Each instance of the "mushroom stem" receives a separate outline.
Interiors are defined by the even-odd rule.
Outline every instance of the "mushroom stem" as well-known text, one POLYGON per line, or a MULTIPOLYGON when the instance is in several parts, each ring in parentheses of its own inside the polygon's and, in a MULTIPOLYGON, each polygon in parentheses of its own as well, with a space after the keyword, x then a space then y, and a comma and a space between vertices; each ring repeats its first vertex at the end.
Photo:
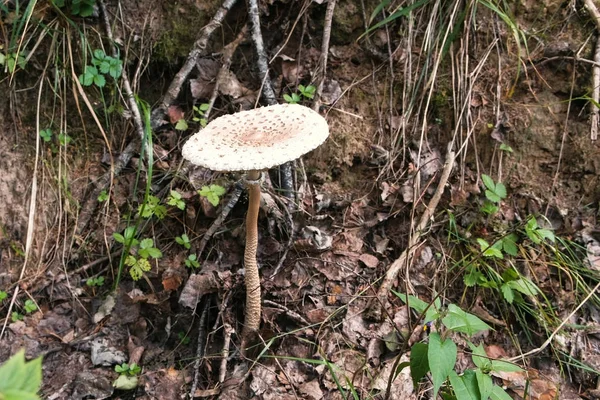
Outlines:
POLYGON ((246 242, 244 258, 245 270, 246 298, 246 302, 245 323, 242 335, 242 352, 245 353, 247 346, 251 344, 255 335, 259 328, 261 316, 261 293, 259 272, 256 258, 258 239, 258 230, 257 226, 261 195, 259 179, 260 179, 260 171, 249 171, 247 175, 249 196, 249 204, 246 219, 246 242))

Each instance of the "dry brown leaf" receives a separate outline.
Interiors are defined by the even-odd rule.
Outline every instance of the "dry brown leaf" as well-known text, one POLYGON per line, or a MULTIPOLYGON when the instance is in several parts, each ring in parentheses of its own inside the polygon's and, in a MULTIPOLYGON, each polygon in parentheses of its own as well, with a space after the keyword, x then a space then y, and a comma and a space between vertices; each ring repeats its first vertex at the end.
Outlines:
POLYGON ((369 268, 374 269, 376 268, 379 262, 378 258, 377 257, 370 254, 364 253, 360 255, 359 259, 363 264, 369 268))

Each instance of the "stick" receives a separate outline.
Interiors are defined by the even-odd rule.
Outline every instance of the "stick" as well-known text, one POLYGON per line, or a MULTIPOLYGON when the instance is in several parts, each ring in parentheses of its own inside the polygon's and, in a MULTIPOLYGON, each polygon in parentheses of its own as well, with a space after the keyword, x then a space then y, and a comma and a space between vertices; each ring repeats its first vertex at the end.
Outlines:
MULTIPOLYGON (((592 141, 597 140, 598 132, 598 128, 600 120, 599 110, 597 105, 600 103, 600 67, 596 64, 600 62, 600 39, 598 39, 596 45, 594 60, 595 63, 593 67, 593 85, 592 100, 590 105, 591 109, 591 121, 590 136, 592 141)), ((598 32, 600 32, 600 12, 595 4, 593 0, 584 0, 584 4, 596 24, 598 32)))
POLYGON ((222 23, 225 17, 229 11, 238 0, 225 0, 212 19, 202 30, 201 36, 195 43, 184 64, 173 79, 166 93, 161 100, 159 105, 152 113, 151 120, 151 124, 153 131, 161 125, 168 108, 178 96, 184 83, 196 64, 198 58, 206 54, 206 49, 210 38, 212 34, 222 23))
POLYGON ((205 342, 206 336, 206 328, 208 312, 211 302, 208 296, 203 308, 199 323, 199 330, 197 343, 196 360, 194 366, 194 377, 192 385, 189 393, 189 398, 193 399, 198 384, 199 376, 199 371, 201 363, 204 357, 205 342))
POLYGON ((201 239, 198 249, 196 251, 197 259, 199 259, 203 251, 207 244, 210 239, 221 225, 235 205, 236 205, 243 190, 244 186, 241 180, 235 183, 235 187, 231 196, 227 204, 223 208, 221 212, 217 218, 212 224, 201 239))
POLYGON ((229 355, 232 332, 233 334, 234 330, 229 323, 224 323, 224 342, 222 351, 221 356, 222 357, 220 365, 219 374, 219 383, 223 383, 225 381, 227 370, 227 363, 229 355))
POLYGON ((326 11, 324 23, 324 28, 321 52, 321 64, 320 68, 322 72, 322 75, 319 79, 313 102, 313 106, 312 107, 314 111, 318 112, 321 104, 320 97, 321 99, 327 68, 328 56, 331 33, 332 21, 336 4, 336 0, 329 0, 326 11))
POLYGON ((382 283, 375 298, 371 300, 371 304, 367 308, 367 315, 377 320, 381 318, 381 312, 386 303, 388 295, 401 269, 407 261, 411 259, 414 252, 426 229, 429 222, 435 211, 443 193, 453 167, 455 158, 455 153, 449 144, 447 152, 446 161, 444 167, 437 189, 421 217, 414 233, 410 238, 406 248, 398 258, 392 264, 387 271, 382 283))

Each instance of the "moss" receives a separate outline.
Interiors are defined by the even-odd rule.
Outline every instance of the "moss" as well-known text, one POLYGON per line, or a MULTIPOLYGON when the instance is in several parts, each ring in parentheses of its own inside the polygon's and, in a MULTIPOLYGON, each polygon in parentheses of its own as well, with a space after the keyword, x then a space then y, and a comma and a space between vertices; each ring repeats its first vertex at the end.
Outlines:
POLYGON ((165 10, 164 27, 161 34, 154 47, 153 59, 159 62, 175 63, 178 59, 186 57, 200 34, 200 30, 191 27, 203 27, 209 20, 210 16, 205 12, 194 7, 187 7, 183 8, 175 2, 165 2, 164 5, 165 10))

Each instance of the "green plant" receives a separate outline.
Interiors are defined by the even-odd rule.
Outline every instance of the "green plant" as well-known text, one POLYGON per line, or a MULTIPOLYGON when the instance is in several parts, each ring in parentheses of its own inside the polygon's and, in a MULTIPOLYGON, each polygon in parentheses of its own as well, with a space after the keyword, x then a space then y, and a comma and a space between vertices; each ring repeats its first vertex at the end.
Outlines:
POLYGON ((300 102, 301 101, 301 97, 296 93, 292 93, 291 95, 285 94, 283 96, 285 101, 290 104, 296 104, 300 102))
POLYGON ((157 218, 162 219, 166 216, 167 210, 165 206, 160 203, 160 199, 157 197, 152 195, 148 195, 144 202, 138 207, 138 216, 141 216, 143 218, 150 218, 155 215, 157 218))
POLYGON ((133 376, 138 375, 141 371, 141 367, 135 363, 130 364, 124 363, 123 364, 115 366, 115 372, 116 372, 122 375, 126 375, 133 376))
POLYGON ((167 204, 179 208, 180 210, 184 210, 185 208, 185 202, 182 198, 182 196, 179 192, 172 190, 171 189, 169 197, 167 199, 167 204))
POLYGON ((481 178, 486 188, 485 193, 486 198, 490 201, 494 203, 499 203, 506 198, 507 194, 506 188, 504 184, 500 182, 496 183, 489 175, 482 174, 481 178))
POLYGON ((15 72, 17 66, 22 69, 25 69, 26 63, 26 54, 23 50, 18 55, 15 53, 9 53, 5 55, 4 53, 0 53, 0 65, 4 65, 7 72, 11 74, 15 72))
POLYGON ((42 381, 42 358, 40 357, 28 362, 25 359, 25 350, 20 350, 0 367, 0 395, 0 399, 5 400, 39 400, 38 392, 42 381))
POLYGON ((52 139, 52 132, 50 128, 45 129, 41 130, 40 129, 39 135, 40 133, 40 137, 44 140, 43 141, 47 143, 51 141, 52 139))
POLYGON ((86 285, 89 287, 100 287, 104 285, 105 278, 103 276, 99 276, 94 278, 95 277, 90 278, 86 281, 86 285))
POLYGON ((106 190, 102 190, 98 196, 97 200, 100 202, 104 202, 108 200, 109 196, 108 192, 106 190))
POLYGON ((190 343, 190 339, 185 332, 179 332, 178 335, 179 342, 184 345, 186 345, 190 343))
POLYGON ((11 314, 11 321, 13 322, 22 321, 24 318, 24 316, 18 312, 17 311, 13 311, 11 314))
POLYGON ((175 126, 175 129, 179 131, 185 131, 189 128, 188 124, 186 120, 182 118, 183 119, 178 120, 175 126))
POLYGON ((33 301, 29 299, 27 300, 26 300, 24 304, 24 308, 26 313, 29 314, 37 310, 38 308, 34 301, 33 301))
POLYGON ((0 290, 0 303, 8 297, 8 296, 7 292, 0 290))
POLYGON ((437 331, 430 334, 428 343, 420 342, 412 345, 409 365, 403 365, 397 372, 406 366, 410 366, 412 379, 416 384, 430 372, 433 384, 433 398, 437 398, 437 393, 442 389, 445 395, 449 395, 452 388, 456 400, 489 399, 511 399, 502 387, 493 384, 491 373, 500 371, 511 372, 523 371, 520 367, 507 361, 492 359, 487 356, 481 344, 477 346, 467 340, 472 352, 472 358, 476 368, 469 369, 459 376, 454 370, 457 359, 457 346, 449 335, 454 332, 464 334, 468 337, 492 328, 477 317, 464 311, 456 305, 450 304, 444 309, 438 297, 430 304, 423 301, 416 297, 399 293, 395 293, 400 299, 424 317, 423 324, 431 323, 437 327, 437 331))
POLYGON ((93 84, 102 89, 106 84, 106 80, 105 75, 109 75, 116 80, 121 76, 122 70, 122 60, 106 55, 102 49, 97 49, 93 51, 93 56, 91 61, 92 65, 85 66, 84 73, 79 76, 80 83, 85 86, 90 86, 93 84))
POLYGON ((52 4, 59 8, 69 7, 69 11, 71 15, 75 16, 86 17, 93 15, 94 7, 96 3, 96 0, 52 0, 52 4))
POLYGON ((61 133, 58 135, 58 139, 61 146, 65 146, 72 142, 72 138, 65 133, 61 133))
POLYGON ((187 249, 190 249, 191 247, 190 240, 187 234, 183 233, 181 236, 175 237, 176 244, 177 243, 187 249))
POLYGON ((131 390, 137 387, 138 383, 137 375, 141 372, 141 367, 135 363, 130 364, 124 363, 123 364, 115 366, 115 371, 119 373, 119 377, 113 382, 113 386, 118 389, 123 390, 131 390))
POLYGON ((200 265, 195 254, 192 254, 188 256, 188 257, 185 261, 186 268, 187 267, 191 269, 199 268, 201 266, 200 265))
POLYGON ((135 238, 135 227, 127 227, 123 234, 113 233, 113 236, 116 241, 123 244, 128 253, 132 253, 134 254, 129 254, 125 257, 124 264, 130 267, 129 271, 131 276, 134 280, 138 280, 142 277, 143 273, 151 270, 149 258, 157 259, 162 257, 162 253, 158 248, 154 247, 154 240, 147 238, 140 241, 135 238))
POLYGON ((298 91, 299 89, 301 95, 306 98, 309 99, 313 99, 316 91, 316 87, 312 85, 305 86, 303 85, 298 85, 298 91))
POLYGON ((212 184, 209 186, 203 186, 198 192, 199 195, 206 198, 209 202, 211 204, 216 207, 219 203, 221 195, 222 197, 225 193, 225 188, 219 185, 212 184))
POLYGON ((193 121, 199 123, 201 127, 205 127, 207 124, 206 113, 211 105, 204 103, 197 106, 193 106, 193 113, 194 111, 193 121))

